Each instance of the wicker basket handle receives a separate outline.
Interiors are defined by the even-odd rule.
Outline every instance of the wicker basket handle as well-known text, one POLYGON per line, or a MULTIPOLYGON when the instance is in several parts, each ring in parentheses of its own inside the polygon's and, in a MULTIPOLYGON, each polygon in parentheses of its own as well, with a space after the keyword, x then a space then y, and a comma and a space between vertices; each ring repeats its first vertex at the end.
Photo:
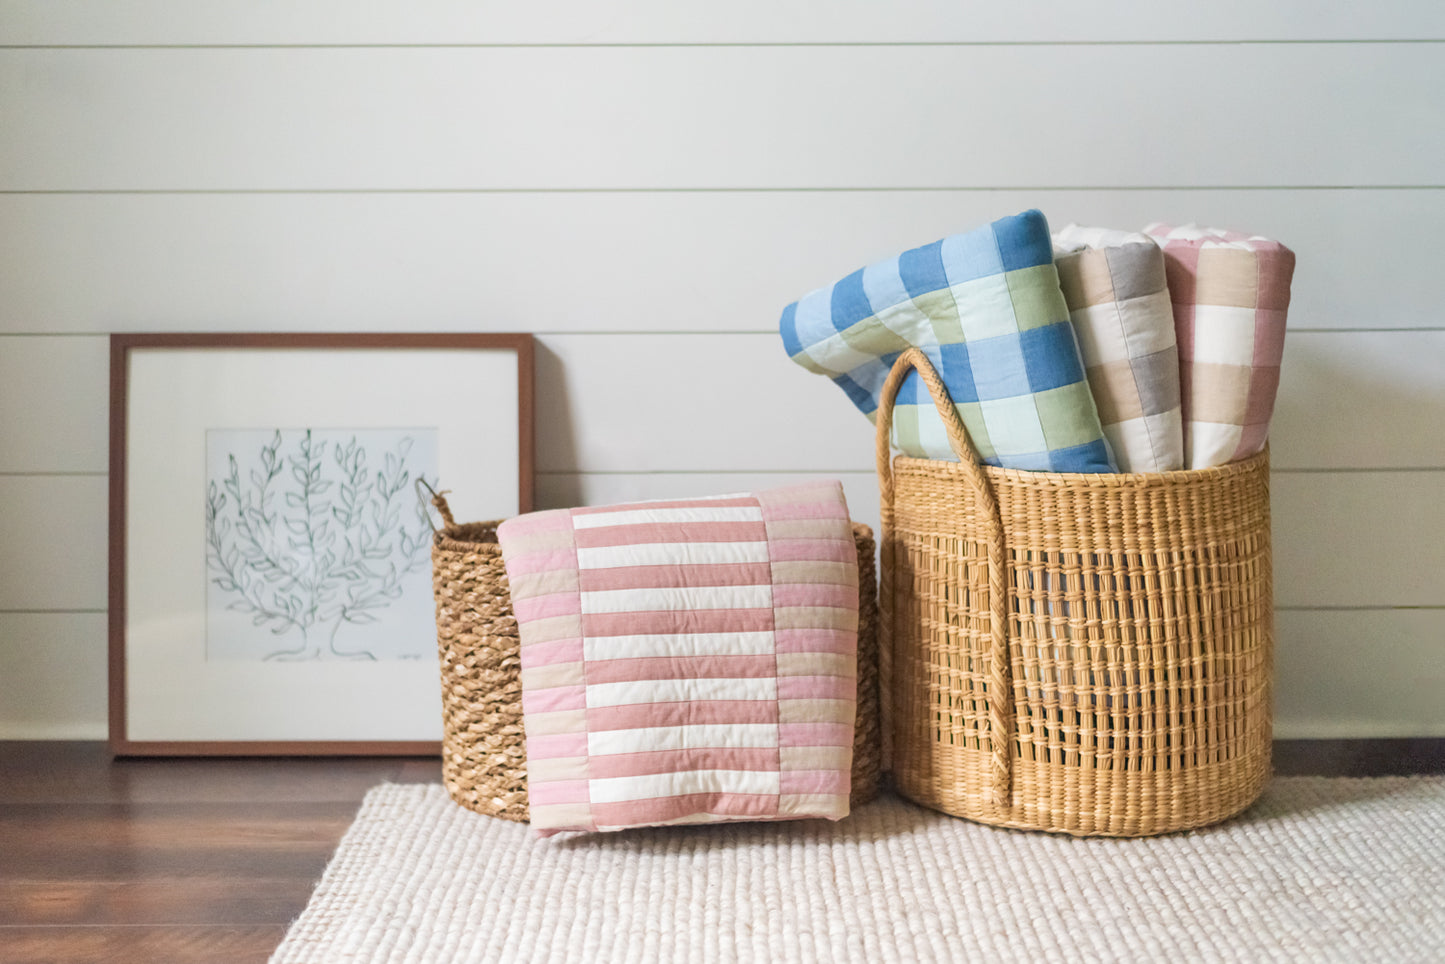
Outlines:
MULTIPOLYGON (((1012 680, 1009 665, 1003 528, 995 494, 943 381, 926 355, 917 348, 908 348, 897 359, 882 387, 875 417, 877 474, 879 479, 882 532, 879 605, 880 611, 880 673, 884 694, 891 692, 893 575, 897 541, 893 538, 895 489, 890 446, 890 433, 897 392, 910 370, 916 370, 927 387, 944 426, 951 448, 958 457, 986 524, 988 546, 990 621, 990 667, 987 694, 993 781, 988 789, 989 804, 1002 808, 1010 807, 1013 734, 1012 680)), ((891 708, 885 694, 885 734, 891 733, 891 708)))
MULTIPOLYGON (((441 493, 436 492, 422 477, 418 475, 415 486, 418 500, 424 503, 428 502, 438 510, 447 528, 455 527, 455 521, 445 497, 445 491, 441 493)), ((427 520, 435 536, 440 531, 432 524, 430 514, 427 514, 427 520)))

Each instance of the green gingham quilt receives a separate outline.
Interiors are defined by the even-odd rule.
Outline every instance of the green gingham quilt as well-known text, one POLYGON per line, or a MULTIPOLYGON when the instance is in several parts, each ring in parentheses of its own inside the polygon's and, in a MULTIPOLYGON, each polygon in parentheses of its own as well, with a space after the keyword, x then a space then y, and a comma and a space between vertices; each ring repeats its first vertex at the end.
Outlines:
MULTIPOLYGON (((897 356, 910 346, 923 350, 940 374, 980 458, 987 464, 1017 469, 1092 473, 1117 471, 1103 433, 1053 259, 1050 231, 1042 212, 1032 210, 901 254, 857 271, 830 286, 812 292, 784 309, 779 330, 790 358, 806 369, 831 378, 870 419, 874 419, 882 386, 897 356)), ((928 392, 914 371, 902 382, 893 419, 894 447, 912 457, 956 460, 928 392)))

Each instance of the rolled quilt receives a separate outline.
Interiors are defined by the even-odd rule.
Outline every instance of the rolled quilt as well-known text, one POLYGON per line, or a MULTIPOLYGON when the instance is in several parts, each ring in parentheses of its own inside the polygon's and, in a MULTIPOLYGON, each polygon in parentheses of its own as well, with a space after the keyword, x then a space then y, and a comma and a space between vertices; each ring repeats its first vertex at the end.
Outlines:
POLYGON ((856 700, 859 569, 851 524, 839 482, 771 489, 752 494, 539 512, 504 521, 497 529, 518 624, 531 824, 543 836, 563 830, 600 831, 661 824, 846 817, 849 807, 856 700))
MULTIPOLYGON (((1012 468, 1066 472, 1115 472, 1054 265, 1048 224, 1040 211, 1031 210, 964 234, 955 235, 856 271, 833 285, 812 292, 784 309, 779 329, 790 358, 807 369, 830 377, 871 420, 875 415, 879 393, 893 362, 906 347, 921 348, 939 372, 980 458, 987 464, 1012 468)), ((901 384, 893 421, 893 444, 907 456, 956 460, 930 397, 914 371, 901 384)))
POLYGON ((1278 387, 1295 253, 1275 240, 1193 225, 1178 227, 1155 223, 1144 229, 1163 249, 1179 352, 1186 469, 1200 469, 1240 460, 1261 451, 1266 442, 1278 387))
POLYGON ((1182 469, 1183 457, 1179 364, 1174 322, 1161 249, 1147 235, 1070 225, 1053 235, 1055 260, 1064 295, 1080 345, 1083 361, 1102 425, 1121 472, 1158 472, 1182 469))

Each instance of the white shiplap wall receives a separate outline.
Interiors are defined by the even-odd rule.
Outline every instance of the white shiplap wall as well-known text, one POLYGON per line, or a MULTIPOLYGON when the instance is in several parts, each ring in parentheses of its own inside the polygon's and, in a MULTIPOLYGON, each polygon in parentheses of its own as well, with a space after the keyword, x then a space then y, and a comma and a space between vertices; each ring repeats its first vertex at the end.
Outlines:
POLYGON ((1431 242, 1445 215, 1445 10, 1435 2, 1116 4, 1107 18, 1084 4, 807 3, 754 0, 704 6, 649 0, 507 4, 442 0, 404 4, 0 0, 0 739, 104 735, 107 333, 140 330, 524 330, 539 333, 538 494, 542 506, 736 490, 820 473, 843 478, 857 517, 876 521, 870 427, 832 386, 788 363, 772 329, 783 303, 864 263, 1031 206, 1051 219, 1136 228, 1151 220, 1200 221, 1277 236, 1300 257, 1273 445, 1278 624, 1278 734, 1289 737, 1445 735, 1445 286, 1431 242))

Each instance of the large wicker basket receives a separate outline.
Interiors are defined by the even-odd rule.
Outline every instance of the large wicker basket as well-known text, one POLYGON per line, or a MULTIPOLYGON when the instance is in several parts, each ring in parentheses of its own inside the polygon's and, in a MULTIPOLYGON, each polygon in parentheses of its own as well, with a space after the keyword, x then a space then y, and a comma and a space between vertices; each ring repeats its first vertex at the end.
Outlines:
POLYGON ((1270 771, 1273 622, 1267 453, 1220 468, 1159 474, 1062 474, 981 467, 942 382, 923 353, 910 349, 898 359, 881 394, 876 437, 882 505, 880 624, 885 729, 897 791, 937 810, 995 825, 1087 835, 1143 836, 1205 825, 1235 814, 1259 797, 1270 771), (910 368, 916 368, 933 397, 960 462, 889 457, 889 428, 897 390, 910 368))
MULTIPOLYGON (((432 493, 432 501, 445 523, 434 535, 432 553, 443 705, 443 779, 449 793, 458 804, 477 812, 516 821, 528 820, 526 757, 522 716, 519 637, 496 531, 498 521, 456 524, 444 496, 432 493)), ((868 525, 853 524, 860 573, 857 706, 850 801, 856 807, 877 794, 882 765, 877 640, 877 592, 874 536, 868 525)))

